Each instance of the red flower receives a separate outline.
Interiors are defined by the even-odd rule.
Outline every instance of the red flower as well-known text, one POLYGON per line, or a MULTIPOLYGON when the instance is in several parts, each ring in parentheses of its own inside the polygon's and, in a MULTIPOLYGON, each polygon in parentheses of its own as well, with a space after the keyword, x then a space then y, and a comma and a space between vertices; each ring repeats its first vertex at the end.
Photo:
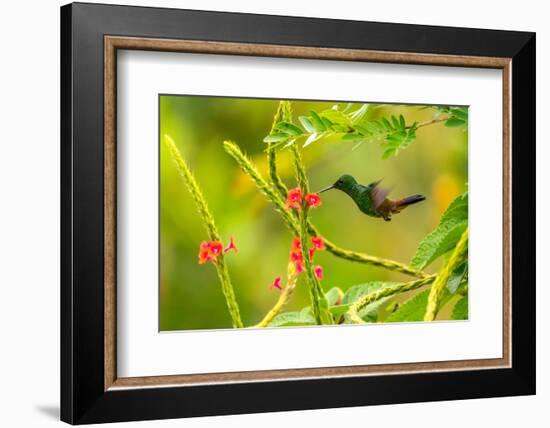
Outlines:
POLYGON ((320 236, 316 236, 311 238, 312 245, 315 250, 325 250, 325 244, 324 239, 320 236))
POLYGON ((316 277, 320 280, 322 280, 324 276, 324 272, 322 267, 319 265, 318 265, 314 267, 314 273, 316 277))
POLYGON ((281 281, 281 277, 279 276, 277 277, 276 277, 274 281, 271 285, 272 288, 276 288, 280 290, 282 290, 281 281))
POLYGON ((318 194, 312 193, 306 195, 304 199, 310 208, 315 208, 321 205, 321 198, 318 194))
POLYGON ((297 187, 297 188, 290 189, 287 194, 287 199, 286 204, 288 208, 294 208, 299 209, 301 205, 302 199, 302 194, 301 189, 297 187))
POLYGON ((300 260, 295 260, 294 262, 296 273, 297 274, 299 274, 305 271, 305 269, 303 259, 298 259, 300 260))
POLYGON ((223 249, 223 245, 221 242, 217 241, 212 241, 208 244, 210 245, 210 250, 213 257, 216 257, 222 253, 223 249))
POLYGON ((212 258, 210 252, 210 247, 208 242, 204 241, 200 243, 199 252, 199 256, 198 254, 199 260, 199 264, 203 264, 213 259, 212 258))
POLYGON ((233 238, 232 236, 229 243, 224 249, 224 253, 226 253, 231 250, 233 250, 236 254, 238 251, 238 249, 234 243, 233 238))
POLYGON ((313 259, 314 253, 319 250, 320 251, 325 250, 325 244, 323 238, 320 236, 316 236, 311 238, 312 246, 309 250, 309 253, 310 259, 313 259))
POLYGON ((209 261, 214 261, 221 254, 223 250, 223 246, 221 242, 217 241, 204 241, 200 243, 199 252, 199 264, 203 264, 209 261))
POLYGON ((290 261, 295 265, 296 275, 304 271, 303 254, 301 248, 301 243, 299 237, 294 237, 292 243, 290 255, 290 261))

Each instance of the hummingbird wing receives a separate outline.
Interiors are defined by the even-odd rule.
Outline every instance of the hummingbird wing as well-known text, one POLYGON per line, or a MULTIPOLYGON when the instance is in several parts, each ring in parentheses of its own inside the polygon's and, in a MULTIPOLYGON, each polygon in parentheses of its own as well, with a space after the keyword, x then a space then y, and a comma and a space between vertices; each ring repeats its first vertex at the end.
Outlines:
POLYGON ((375 209, 378 209, 381 205, 386 199, 391 190, 391 189, 385 187, 381 187, 379 184, 381 180, 377 181, 379 182, 374 183, 374 186, 372 190, 371 195, 373 203, 375 209))

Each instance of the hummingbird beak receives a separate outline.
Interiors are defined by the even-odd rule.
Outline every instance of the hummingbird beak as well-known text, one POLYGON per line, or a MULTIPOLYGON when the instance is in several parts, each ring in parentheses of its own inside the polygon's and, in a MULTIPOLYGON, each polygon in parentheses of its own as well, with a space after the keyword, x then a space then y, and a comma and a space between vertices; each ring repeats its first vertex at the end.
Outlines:
POLYGON ((335 187, 334 183, 333 185, 327 187, 317 192, 317 194, 319 194, 329 190, 335 187))

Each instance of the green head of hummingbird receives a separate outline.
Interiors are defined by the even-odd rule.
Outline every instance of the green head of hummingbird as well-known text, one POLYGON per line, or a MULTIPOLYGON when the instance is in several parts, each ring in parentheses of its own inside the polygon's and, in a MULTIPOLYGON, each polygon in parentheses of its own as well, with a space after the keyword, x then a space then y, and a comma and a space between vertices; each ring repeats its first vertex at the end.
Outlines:
POLYGON ((413 195, 397 200, 391 200, 387 197, 389 190, 379 186, 381 180, 373 182, 365 186, 357 182, 353 176, 344 174, 333 184, 317 193, 321 193, 331 189, 337 189, 345 193, 352 198, 360 210, 367 215, 378 218, 382 218, 386 221, 390 221, 393 214, 399 213, 408 206, 425 200, 425 197, 421 195, 413 195))

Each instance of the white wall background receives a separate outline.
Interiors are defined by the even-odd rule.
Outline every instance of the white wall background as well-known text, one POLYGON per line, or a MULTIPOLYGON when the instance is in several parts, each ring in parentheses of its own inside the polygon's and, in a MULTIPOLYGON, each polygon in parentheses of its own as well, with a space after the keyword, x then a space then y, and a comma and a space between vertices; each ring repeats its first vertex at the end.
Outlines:
MULTIPOLYGON (((63 2, 55 0, 4 1, 0 10, 1 53, 0 86, 0 425, 8 427, 43 427, 58 425, 59 387, 59 76, 59 7, 63 2)), ((449 428, 471 426, 487 423, 502 428, 524 425, 543 426, 548 417, 545 407, 550 403, 550 369, 547 363, 550 355, 549 312, 544 310, 542 303, 550 298, 550 292, 539 268, 537 285, 538 395, 533 397, 508 398, 325 410, 149 422, 139 423, 140 426, 179 427, 262 427, 315 425, 320 426, 364 425, 422 427, 441 425, 449 428)), ((379 21, 537 31, 537 120, 540 128, 550 113, 545 97, 549 95, 549 74, 550 31, 545 3, 537 0, 483 2, 470 0, 457 2, 394 0, 390 2, 314 1, 279 0, 271 2, 248 2, 244 0, 167 0, 119 1, 128 4, 379 21)), ((538 196, 537 218, 538 242, 537 264, 541 267, 550 256, 545 240, 550 239, 547 215, 550 208, 545 184, 550 182, 549 158, 550 149, 538 128, 537 160, 538 196)))

